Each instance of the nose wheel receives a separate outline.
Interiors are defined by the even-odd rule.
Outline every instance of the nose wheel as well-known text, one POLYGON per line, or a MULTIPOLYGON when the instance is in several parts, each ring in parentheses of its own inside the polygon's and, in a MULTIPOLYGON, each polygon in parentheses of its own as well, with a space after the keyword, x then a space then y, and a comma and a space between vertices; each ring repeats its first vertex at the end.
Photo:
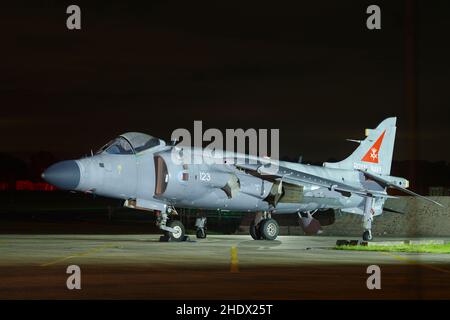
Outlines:
MULTIPOLYGON (((158 211, 156 211, 156 225, 162 230, 164 235, 160 237, 160 241, 173 241, 175 242, 186 241, 188 237, 185 234, 185 230, 184 226, 181 221, 177 220, 173 220, 169 221, 169 217, 167 213, 158 211)), ((177 212, 174 209, 171 213, 177 212)))
POLYGON ((184 241, 185 239, 185 229, 183 224, 178 220, 174 220, 169 222, 168 226, 174 230, 172 231, 165 231, 164 233, 166 237, 169 237, 170 241, 184 241))

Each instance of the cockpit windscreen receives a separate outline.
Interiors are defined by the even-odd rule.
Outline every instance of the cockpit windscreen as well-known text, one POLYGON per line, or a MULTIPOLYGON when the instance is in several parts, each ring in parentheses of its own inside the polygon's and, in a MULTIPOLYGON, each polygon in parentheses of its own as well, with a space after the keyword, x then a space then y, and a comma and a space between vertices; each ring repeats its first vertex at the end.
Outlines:
POLYGON ((105 152, 109 154, 123 154, 125 155, 138 153, 148 149, 152 148, 161 144, 161 140, 146 134, 135 132, 130 132, 124 134, 117 138, 111 141, 97 151, 97 155, 98 154, 105 152))

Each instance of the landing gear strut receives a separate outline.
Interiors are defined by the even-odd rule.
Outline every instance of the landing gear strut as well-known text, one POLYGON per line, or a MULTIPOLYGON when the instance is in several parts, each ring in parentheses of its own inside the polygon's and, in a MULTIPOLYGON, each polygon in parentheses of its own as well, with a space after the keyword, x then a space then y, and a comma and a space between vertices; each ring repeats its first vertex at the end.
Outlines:
POLYGON ((181 221, 177 220, 173 220, 169 221, 169 214, 174 215, 178 215, 175 209, 169 207, 168 212, 155 211, 156 217, 156 225, 163 231, 164 235, 160 237, 160 241, 174 241, 178 242, 181 241, 185 241, 187 237, 185 235, 185 230, 184 226, 181 221))
POLYGON ((266 212, 262 214, 258 213, 256 214, 250 225, 249 233, 254 240, 275 240, 279 234, 279 226, 276 220, 270 217, 272 216, 266 212))

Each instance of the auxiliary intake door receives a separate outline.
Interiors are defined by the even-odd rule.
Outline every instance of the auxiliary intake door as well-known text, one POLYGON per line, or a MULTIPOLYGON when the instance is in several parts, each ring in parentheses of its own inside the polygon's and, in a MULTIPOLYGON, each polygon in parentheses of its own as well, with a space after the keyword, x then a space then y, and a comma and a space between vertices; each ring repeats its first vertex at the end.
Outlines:
POLYGON ((279 203, 300 203, 303 199, 303 186, 296 185, 287 183, 286 182, 276 181, 272 186, 271 190, 269 194, 264 200, 275 206, 279 203), (280 184, 282 185, 280 189, 280 184))
POLYGON ((161 196, 165 191, 166 190, 169 178, 168 169, 167 171, 167 166, 164 160, 161 156, 156 156, 154 157, 155 163, 155 181, 156 179, 155 188, 155 195, 157 196, 161 196))

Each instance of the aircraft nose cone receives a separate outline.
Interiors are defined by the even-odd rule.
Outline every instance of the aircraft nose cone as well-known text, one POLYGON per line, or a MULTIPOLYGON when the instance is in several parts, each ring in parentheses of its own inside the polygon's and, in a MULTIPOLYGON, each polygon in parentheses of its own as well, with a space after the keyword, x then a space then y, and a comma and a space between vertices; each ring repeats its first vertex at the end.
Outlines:
POLYGON ((78 165, 76 161, 72 160, 68 160, 55 163, 45 170, 42 174, 42 178, 49 183, 61 189, 70 190, 74 190, 79 185, 80 179, 80 170, 78 165))

